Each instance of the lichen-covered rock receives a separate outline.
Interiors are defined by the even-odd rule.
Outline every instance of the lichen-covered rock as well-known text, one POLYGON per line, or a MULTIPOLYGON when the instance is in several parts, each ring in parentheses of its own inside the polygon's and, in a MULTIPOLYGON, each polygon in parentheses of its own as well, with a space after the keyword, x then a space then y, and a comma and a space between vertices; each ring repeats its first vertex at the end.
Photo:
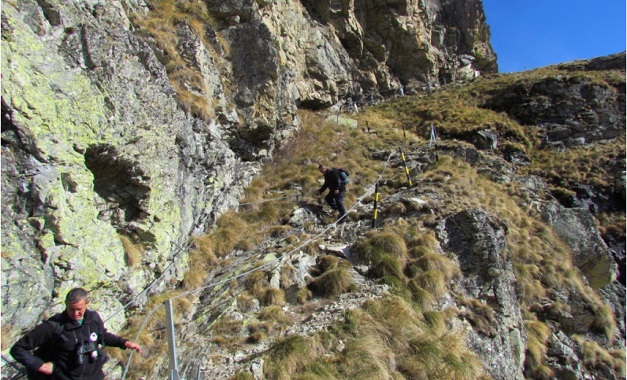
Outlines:
MULTIPOLYGON (((12 179, 10 186, 3 188, 2 233, 3 259, 3 324, 18 327, 32 326, 43 314, 61 310, 63 297, 72 286, 83 286, 92 291, 96 310, 101 307, 113 331, 125 322, 122 305, 141 295, 147 285, 153 284, 148 293, 161 290, 167 281, 183 278, 186 261, 179 248, 192 233, 204 230, 218 214, 233 205, 243 185, 251 179, 258 165, 243 163, 219 136, 222 132, 215 122, 195 119, 185 114, 178 105, 164 68, 148 45, 132 33, 125 9, 118 2, 74 3, 60 2, 45 7, 34 1, 2 4, 2 56, 3 178, 12 179), (142 255, 132 264, 121 241, 126 237, 142 255), (32 299, 27 308, 20 305, 19 297, 32 299), (29 269, 27 278, 13 268, 29 269)), ((9 343, 20 333, 19 328, 7 329, 4 339, 9 343)))

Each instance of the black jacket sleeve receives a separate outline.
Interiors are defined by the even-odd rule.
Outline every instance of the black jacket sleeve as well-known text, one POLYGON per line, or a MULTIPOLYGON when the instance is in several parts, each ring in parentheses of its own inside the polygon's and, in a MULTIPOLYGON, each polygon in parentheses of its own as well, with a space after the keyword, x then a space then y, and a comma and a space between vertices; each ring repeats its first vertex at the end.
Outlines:
POLYGON ((28 369, 35 371, 41 367, 44 363, 43 360, 33 355, 32 351, 41 346, 54 336, 54 329, 50 323, 41 323, 32 330, 17 341, 13 346, 10 351, 11 356, 17 361, 22 364, 28 369))
POLYGON ((101 318, 98 313, 95 313, 95 318, 101 332, 102 338, 102 343, 106 346, 112 347, 125 348, 125 344, 128 340, 118 336, 114 334, 107 331, 101 318))

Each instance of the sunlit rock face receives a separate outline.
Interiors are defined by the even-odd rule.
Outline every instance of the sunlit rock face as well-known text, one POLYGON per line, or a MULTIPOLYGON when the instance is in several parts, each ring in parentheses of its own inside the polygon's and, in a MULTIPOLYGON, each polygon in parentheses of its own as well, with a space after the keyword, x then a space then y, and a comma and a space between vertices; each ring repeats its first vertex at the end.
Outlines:
POLYGON ((182 18, 168 30, 174 42, 168 45, 147 26, 159 11, 153 3, 140 0, 74 2, 26 1, 2 1, 2 164, 3 324, 16 326, 4 335, 11 342, 22 329, 33 325, 47 311, 61 311, 63 295, 74 286, 85 286, 94 292, 94 307, 111 310, 111 328, 124 325, 125 314, 113 312, 129 301, 140 305, 147 295, 161 290, 168 282, 180 280, 186 269, 185 245, 191 233, 205 231, 220 213, 234 206, 243 188, 258 171, 259 163, 271 157, 275 148, 298 127, 297 108, 322 109, 346 100, 380 99, 496 71, 496 59, 489 42, 489 32, 480 1, 302 1, 207 1, 186 12, 194 17, 182 18), (172 71, 173 55, 178 55, 186 70, 172 71), (134 246, 141 257, 129 257, 125 244, 134 246))

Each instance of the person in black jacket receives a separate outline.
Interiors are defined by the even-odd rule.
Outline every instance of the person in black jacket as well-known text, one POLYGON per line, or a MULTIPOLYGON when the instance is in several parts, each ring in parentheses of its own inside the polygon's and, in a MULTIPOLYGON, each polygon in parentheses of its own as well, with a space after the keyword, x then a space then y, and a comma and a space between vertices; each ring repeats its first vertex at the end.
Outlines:
POLYGON ((346 190, 346 185, 342 180, 339 173, 335 169, 330 169, 321 164, 320 163, 318 170, 324 175, 324 183, 318 192, 322 194, 328 187, 329 191, 325 198, 325 200, 333 210, 339 210, 339 219, 346 218, 346 211, 343 202, 346 190))
POLYGON ((37 326, 14 344, 10 351, 12 357, 26 367, 30 378, 74 380, 74 379, 97 380, 104 379, 102 368, 108 358, 100 346, 108 346, 133 349, 141 353, 141 347, 137 344, 107 331, 101 318, 97 312, 86 308, 89 304, 89 295, 87 291, 81 288, 74 288, 67 293, 65 301, 66 307, 64 312, 55 315, 37 326))

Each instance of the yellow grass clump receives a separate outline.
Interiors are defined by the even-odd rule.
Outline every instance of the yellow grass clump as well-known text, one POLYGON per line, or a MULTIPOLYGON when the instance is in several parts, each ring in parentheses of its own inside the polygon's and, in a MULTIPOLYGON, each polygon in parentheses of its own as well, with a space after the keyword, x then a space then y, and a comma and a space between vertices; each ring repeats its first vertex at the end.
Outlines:
POLYGON ((330 269, 326 271, 320 276, 315 279, 310 285, 314 292, 323 296, 336 296, 348 292, 355 286, 355 282, 350 272, 346 269, 342 267, 335 267, 337 268, 330 269))

